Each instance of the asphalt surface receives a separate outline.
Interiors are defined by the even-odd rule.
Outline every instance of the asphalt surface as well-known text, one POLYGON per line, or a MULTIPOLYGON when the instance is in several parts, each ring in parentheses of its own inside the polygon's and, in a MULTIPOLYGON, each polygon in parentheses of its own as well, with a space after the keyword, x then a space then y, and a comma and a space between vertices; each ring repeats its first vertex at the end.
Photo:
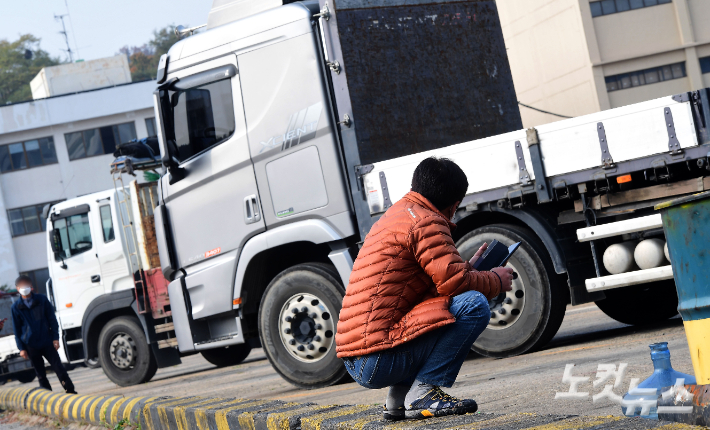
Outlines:
MULTIPOLYGON (((604 384, 593 388, 598 365, 628 363, 627 371, 621 385, 613 391, 622 396, 628 389, 631 378, 646 379, 653 371, 648 345, 655 342, 668 342, 674 369, 692 375, 693 370, 681 319, 678 317, 650 327, 634 327, 619 323, 606 316, 593 304, 576 307, 569 307, 563 325, 554 339, 542 351, 506 359, 492 359, 471 353, 466 361, 454 386, 448 390, 452 395, 476 399, 482 413, 532 412, 536 414, 621 416, 620 407, 608 400, 593 402, 592 396, 602 391, 604 384), (579 385, 579 391, 590 393, 585 400, 555 400, 555 393, 569 391, 569 385, 561 382, 566 364, 575 364, 574 376, 590 377, 589 381, 579 385)), ((272 369, 262 350, 257 348, 241 365, 224 368, 216 368, 198 355, 186 357, 181 365, 159 370, 151 382, 131 387, 117 387, 98 369, 77 368, 69 373, 79 394, 104 394, 134 396, 203 396, 229 398, 276 399, 293 402, 313 402, 324 405, 335 404, 383 404, 387 390, 368 390, 350 381, 333 386, 310 391, 296 388, 285 381, 272 369)), ((54 375, 50 375, 50 381, 55 390, 61 385, 54 375)), ((11 381, 7 386, 19 386, 19 382, 11 381)), ((605 384, 615 383, 612 379, 605 384)))

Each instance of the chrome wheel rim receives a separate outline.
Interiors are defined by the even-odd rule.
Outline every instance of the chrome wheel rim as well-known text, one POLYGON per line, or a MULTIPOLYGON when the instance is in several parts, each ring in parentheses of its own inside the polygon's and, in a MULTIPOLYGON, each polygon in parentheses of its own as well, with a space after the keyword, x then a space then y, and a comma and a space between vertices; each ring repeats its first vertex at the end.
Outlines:
POLYGON ((109 352, 112 363, 119 369, 127 369, 131 367, 135 364, 136 354, 136 346, 134 341, 131 336, 125 333, 117 333, 111 341, 109 348, 109 352))
POLYGON ((299 361, 311 363, 316 362, 324 358, 332 348, 334 343, 335 325, 334 316, 331 310, 325 305, 321 299, 312 294, 305 293, 295 295, 288 299, 282 308, 279 317, 278 329, 284 346, 291 356, 299 361))
POLYGON ((522 266, 512 258, 507 265, 517 273, 518 277, 512 281, 512 290, 505 293, 505 297, 503 301, 498 303, 491 303, 491 318, 487 328, 493 330, 502 330, 510 327, 519 321, 525 305, 525 285, 530 282, 524 270, 519 270, 522 266))

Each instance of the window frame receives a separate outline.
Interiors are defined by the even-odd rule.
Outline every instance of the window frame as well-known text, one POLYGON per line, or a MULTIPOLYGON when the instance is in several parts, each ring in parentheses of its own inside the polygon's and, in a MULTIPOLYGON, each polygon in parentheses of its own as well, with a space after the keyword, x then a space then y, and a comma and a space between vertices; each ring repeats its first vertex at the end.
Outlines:
MULTIPOLYGON (((232 96, 230 99, 231 100, 232 116, 234 127, 231 133, 215 143, 183 160, 177 158, 177 154, 173 154, 172 152, 177 149, 177 143, 175 143, 175 148, 170 148, 171 156, 172 156, 179 160, 179 166, 181 166, 212 150, 232 138, 235 134, 237 130, 236 110, 234 108, 234 86, 232 82, 233 75, 224 78, 206 82, 201 82, 196 85, 181 89, 170 89, 168 92, 170 101, 168 103, 171 109, 170 116, 170 124, 174 124, 174 110, 175 106, 172 105, 175 94, 187 94, 188 91, 198 89, 210 85, 217 84, 221 82, 227 82, 232 96)), ((175 140, 174 132, 174 128, 170 131, 172 134, 173 140, 175 140)))
POLYGON ((137 137, 135 121, 127 121, 127 122, 109 125, 87 129, 68 132, 64 134, 65 146, 67 146, 67 150, 70 162, 85 159, 111 154, 114 152, 104 152, 105 150, 104 141, 102 135, 101 130, 105 128, 111 128, 111 132, 114 137, 114 151, 120 143, 116 143, 116 136, 121 137, 117 127, 129 124, 132 126, 133 135, 137 137), (67 136, 80 133, 84 150, 84 157, 71 158, 71 151, 69 151, 67 136), (94 132, 98 136, 99 142, 100 153, 91 155, 88 154, 88 149, 85 137, 85 132, 94 132))
MULTIPOLYGON (((68 224, 68 221, 74 217, 79 216, 86 216, 86 219, 89 231, 89 238, 91 241, 91 246, 81 249, 81 251, 70 255, 59 256, 59 253, 55 253, 54 258, 56 262, 70 259, 81 254, 83 254, 94 249, 95 245, 92 235, 91 221, 89 215, 90 211, 84 212, 74 213, 65 217, 60 217, 53 220, 52 222, 53 231, 58 229, 55 226, 58 221, 64 220, 65 224, 68 224)), ((69 249, 71 252, 71 240, 69 236, 69 225, 67 225, 63 228, 66 228, 67 234, 66 240, 70 247, 69 249)), ((63 245, 63 238, 59 240, 62 242, 62 252, 66 251, 63 245)))
POLYGON ((99 218, 101 226, 102 236, 104 240, 104 243, 109 243, 114 241, 116 235, 115 224, 113 219, 113 215, 112 206, 109 204, 105 204, 100 206, 99 207, 99 218), (108 212, 111 223, 111 230, 113 234, 112 238, 107 240, 104 229, 103 220, 104 222, 103 213, 103 208, 108 208, 108 212))
POLYGON ((698 59, 700 64, 701 70, 701 74, 710 74, 710 56, 706 56, 698 59))
POLYGON ((147 137, 157 137, 157 122, 155 117, 154 117, 145 118, 145 120, 147 137), (152 122, 152 126, 154 134, 152 136, 150 133, 149 121, 152 122))
POLYGON ((624 73, 605 77, 605 81, 607 93, 648 85, 651 85, 673 80, 687 78, 687 68, 685 62, 679 62, 677 63, 667 64, 655 67, 624 73), (648 82, 646 75, 655 76, 659 79, 654 82, 648 82), (670 68, 672 78, 665 77, 664 68, 670 68), (627 78, 631 81, 631 86, 624 87, 622 80, 627 78), (678 76, 673 72, 674 68, 679 68, 682 75, 678 76), (610 89, 615 81, 617 89, 610 89))
POLYGON ((628 12, 644 8, 647 8, 667 4, 671 4, 673 0, 636 0, 640 1, 641 5, 634 7, 632 4, 633 0, 626 0, 630 8, 623 10, 618 10, 620 9, 618 5, 621 0, 593 0, 589 2, 590 6, 590 13, 593 19, 602 16, 606 16, 614 14, 628 12), (613 11, 609 11, 605 12, 603 3, 612 4, 613 11), (646 4, 650 1, 656 2, 654 4, 646 4))
POLYGON ((54 164, 58 164, 58 161, 53 136, 47 136, 45 137, 40 137, 23 141, 4 144, 0 146, 0 151, 5 150, 7 151, 7 155, 10 165, 10 170, 4 171, 4 172, 0 170, 0 173, 5 174, 41 167, 54 164), (25 167, 21 168, 15 168, 9 151, 10 151, 9 147, 13 145, 18 145, 22 145, 23 154, 25 165, 25 167), (41 160, 41 164, 33 166, 30 163, 30 159, 27 153, 26 143, 36 141, 38 145, 38 150, 41 160), (45 156, 42 152, 42 147, 41 140, 48 140, 51 144, 54 154, 54 161, 46 161, 45 156))
MULTIPOLYGON (((235 108, 234 92, 235 82, 234 78, 238 77, 236 62, 228 62, 228 63, 204 70, 190 72, 194 68, 203 69, 198 65, 185 70, 186 74, 178 73, 179 80, 170 79, 165 86, 160 86, 154 94, 157 95, 159 104, 161 123, 156 119, 156 127, 162 128, 156 132, 161 131, 165 133, 164 139, 165 145, 164 149, 170 158, 174 157, 174 152, 177 148, 176 143, 174 149, 169 143, 174 139, 174 119, 172 102, 172 95, 176 92, 182 92, 225 80, 230 83, 230 87, 235 130, 230 135, 211 146, 179 162, 177 166, 182 166, 201 156, 216 147, 230 140, 236 133, 239 122, 236 116, 239 109, 235 108)), ((235 79, 239 87, 239 78, 235 79)), ((241 88, 237 91, 241 95, 241 88)))
POLYGON ((60 201, 55 201, 8 209, 6 210, 8 218, 10 234, 12 238, 46 232, 46 225, 47 219, 42 217, 42 211, 45 205, 54 205, 64 200, 58 200, 60 201), (35 208, 36 212, 36 216, 40 224, 40 230, 32 232, 27 232, 26 222, 23 213, 24 209, 35 208), (13 222, 10 213, 13 212, 19 212, 22 220, 23 232, 19 234, 15 234, 13 227, 13 222))

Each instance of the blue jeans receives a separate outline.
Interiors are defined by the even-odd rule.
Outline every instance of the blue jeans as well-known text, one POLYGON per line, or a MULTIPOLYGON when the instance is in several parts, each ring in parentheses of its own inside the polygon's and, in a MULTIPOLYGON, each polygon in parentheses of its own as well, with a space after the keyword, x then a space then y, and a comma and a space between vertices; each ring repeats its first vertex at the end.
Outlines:
POLYGON ((457 321, 425 334, 394 348, 363 356, 345 358, 344 362, 347 370, 353 379, 365 388, 378 389, 395 385, 411 386, 415 379, 423 383, 446 387, 452 386, 472 345, 490 321, 490 310, 488 302, 484 295, 476 291, 468 291, 452 298, 450 311, 457 321))

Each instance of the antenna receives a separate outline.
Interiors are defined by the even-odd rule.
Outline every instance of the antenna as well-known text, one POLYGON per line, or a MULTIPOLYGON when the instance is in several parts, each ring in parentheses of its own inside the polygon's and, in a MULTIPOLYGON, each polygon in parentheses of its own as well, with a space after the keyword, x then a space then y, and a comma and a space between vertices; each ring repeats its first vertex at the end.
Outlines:
POLYGON ((67 49, 65 50, 68 54, 70 62, 74 63, 73 62, 73 58, 72 51, 69 44, 68 38, 68 34, 65 27, 64 21, 64 17, 68 15, 68 14, 57 15, 55 14, 54 16, 55 20, 60 20, 62 24, 62 31, 58 32, 64 36, 67 47, 67 49))

